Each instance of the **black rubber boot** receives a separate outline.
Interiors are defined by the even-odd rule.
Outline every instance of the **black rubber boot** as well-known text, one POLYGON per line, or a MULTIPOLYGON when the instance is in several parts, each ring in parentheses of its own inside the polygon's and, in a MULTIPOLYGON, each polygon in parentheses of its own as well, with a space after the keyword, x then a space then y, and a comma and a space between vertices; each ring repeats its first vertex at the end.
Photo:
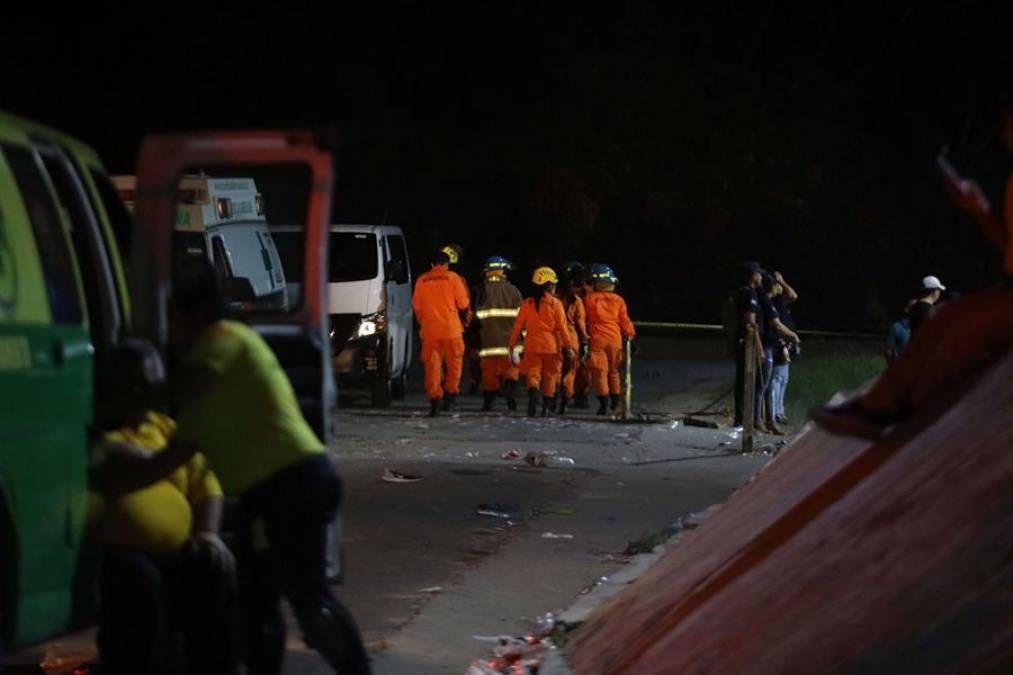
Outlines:
POLYGON ((596 415, 603 416, 608 413, 609 397, 607 396, 598 396, 599 403, 599 407, 597 411, 596 410, 596 415))
POLYGON ((506 380, 503 385, 503 395, 507 402, 508 409, 513 412, 517 410, 517 404, 515 396, 517 384, 517 380, 506 380))
POLYGON ((620 401, 620 395, 616 394, 610 394, 609 398, 610 402, 610 410, 614 412, 618 409, 620 401))
POLYGON ((586 409, 589 407, 588 402, 588 398, 586 393, 582 393, 577 395, 574 400, 574 407, 580 409, 586 409))
POLYGON ((443 411, 449 412, 453 410, 456 398, 456 394, 449 393, 445 393, 443 399, 443 405, 442 407, 443 411))
POLYGON ((536 414, 539 402, 541 397, 538 389, 533 387, 528 389, 528 394, 527 415, 533 418, 536 414))
POLYGON ((564 396, 560 398, 559 407, 558 412, 560 416, 565 415, 567 407, 567 398, 564 396))
POLYGON ((439 416, 439 412, 441 401, 441 399, 431 399, 430 402, 430 408, 429 417, 435 417, 439 416))
POLYGON ((549 412, 555 412, 556 408, 557 399, 556 395, 551 397, 543 398, 543 402, 541 414, 542 417, 546 417, 549 412))
POLYGON ((492 406, 497 394, 496 392, 484 392, 483 397, 483 403, 482 412, 488 412, 492 410, 492 406))

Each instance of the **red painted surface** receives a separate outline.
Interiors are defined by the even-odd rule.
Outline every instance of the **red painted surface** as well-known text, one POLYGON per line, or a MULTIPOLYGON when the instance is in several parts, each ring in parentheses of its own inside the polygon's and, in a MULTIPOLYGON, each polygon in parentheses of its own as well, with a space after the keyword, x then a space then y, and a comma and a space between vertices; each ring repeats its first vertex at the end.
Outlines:
POLYGON ((943 396, 875 444, 808 431, 629 589, 602 607, 576 635, 566 652, 575 674, 634 673, 1013 672, 1013 351, 983 373, 943 396))

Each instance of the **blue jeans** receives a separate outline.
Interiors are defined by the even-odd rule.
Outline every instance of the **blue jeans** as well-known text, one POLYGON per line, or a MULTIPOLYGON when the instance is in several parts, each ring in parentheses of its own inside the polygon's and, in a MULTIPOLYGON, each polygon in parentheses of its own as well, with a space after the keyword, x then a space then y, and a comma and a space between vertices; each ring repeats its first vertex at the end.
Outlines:
POLYGON ((773 402, 772 407, 775 415, 785 416, 785 411, 784 405, 785 399, 785 394, 789 378, 789 363, 773 365, 772 378, 772 398, 773 402))
POLYGON ((772 376, 774 357, 774 348, 770 347, 764 346, 764 359, 762 371, 762 388, 758 388, 756 404, 754 411, 754 419, 757 423, 765 417, 768 421, 773 421, 772 376), (761 401, 764 406, 761 408, 761 401))

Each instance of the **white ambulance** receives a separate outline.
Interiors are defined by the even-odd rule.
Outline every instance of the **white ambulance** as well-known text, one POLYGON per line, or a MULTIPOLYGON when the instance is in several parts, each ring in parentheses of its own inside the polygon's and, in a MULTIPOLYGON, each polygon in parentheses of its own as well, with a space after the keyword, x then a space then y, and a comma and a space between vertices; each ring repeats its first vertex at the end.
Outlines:
MULTIPOLYGON (((177 261, 186 256, 205 256, 218 271, 230 300, 241 303, 246 311, 274 311, 286 308, 289 303, 285 274, 266 219, 263 200, 252 178, 214 178, 200 175, 185 175, 180 178, 174 215, 173 255, 177 261)), ((133 211, 135 176, 114 176, 113 181, 124 203, 133 211)))

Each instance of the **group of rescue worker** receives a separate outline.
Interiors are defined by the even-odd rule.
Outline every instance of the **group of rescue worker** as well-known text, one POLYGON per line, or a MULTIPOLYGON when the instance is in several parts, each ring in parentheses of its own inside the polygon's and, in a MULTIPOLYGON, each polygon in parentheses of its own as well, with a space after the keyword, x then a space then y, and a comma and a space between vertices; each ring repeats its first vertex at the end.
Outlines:
POLYGON ((430 417, 453 409, 459 392, 466 353, 475 357, 481 377, 484 411, 491 411, 496 398, 502 395, 510 411, 517 410, 516 391, 521 374, 527 379, 527 416, 546 415, 551 411, 564 415, 570 402, 577 408, 588 408, 588 392, 593 388, 599 402, 598 415, 605 415, 619 407, 621 389, 620 369, 624 356, 624 338, 631 341, 636 335, 623 298, 615 290, 619 280, 611 267, 600 262, 587 267, 575 261, 566 265, 561 276, 548 266, 538 266, 532 271, 530 296, 526 298, 507 278, 514 265, 502 256, 489 257, 482 268, 483 280, 469 291, 464 279, 451 269, 461 258, 460 247, 448 244, 432 254, 430 270, 418 277, 412 303, 420 329, 426 394, 430 404, 430 417))

